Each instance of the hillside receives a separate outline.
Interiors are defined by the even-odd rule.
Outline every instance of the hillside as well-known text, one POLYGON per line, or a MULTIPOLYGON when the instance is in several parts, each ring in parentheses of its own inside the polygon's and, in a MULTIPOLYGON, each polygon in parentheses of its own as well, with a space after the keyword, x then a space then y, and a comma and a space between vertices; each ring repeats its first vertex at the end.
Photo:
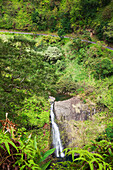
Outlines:
POLYGON ((109 43, 112 47, 113 39, 113 0, 60 0, 45 0, 41 1, 33 0, 0 0, 0 28, 7 30, 11 29, 35 33, 32 35, 26 35, 5 32, 0 32, 0 169, 7 170, 7 169, 16 170, 22 169, 31 170, 37 169, 38 170, 54 169, 67 170, 81 169, 88 170, 113 170, 113 50, 107 48, 102 44, 109 43), (49 96, 54 96, 58 100, 75 97, 80 100, 82 107, 87 105, 90 112, 86 111, 87 120, 66 120, 61 117, 61 122, 64 126, 64 130, 61 129, 61 138, 65 147, 64 151, 65 155, 64 159, 57 158, 52 155, 56 148, 51 149, 52 145, 52 141, 50 115, 50 107, 49 96), (59 35, 55 37, 34 34, 41 31, 59 35), (73 141, 67 146, 65 132, 66 128, 73 141), (97 43, 95 44, 82 41, 83 39, 93 41, 94 37, 97 43), (63 38, 66 34, 74 38, 63 38), (94 114, 92 114, 92 109, 91 105, 93 105, 94 114), (90 34, 94 34, 92 38, 90 34), (102 41, 98 41, 98 37, 102 41))
MULTIPOLYGON (((32 133, 32 136, 28 147, 33 149, 33 140, 36 146, 41 150, 34 151, 30 156, 28 160, 22 160, 18 164, 19 168, 24 165, 24 161, 30 166, 36 167, 40 165, 42 167, 39 162, 35 161, 38 153, 40 155, 38 161, 42 158, 39 151, 45 153, 49 149, 50 133, 49 123, 50 123, 49 117, 50 107, 48 100, 49 95, 67 94, 71 96, 79 96, 82 102, 90 105, 91 102, 95 103, 97 112, 94 116, 91 116, 89 120, 81 123, 76 121, 72 122, 79 130, 76 135, 76 139, 72 146, 78 145, 81 149, 85 145, 89 145, 90 149, 92 150, 91 138, 94 141, 104 141, 109 142, 108 149, 111 148, 112 153, 112 141, 113 103, 113 62, 112 58, 113 54, 112 50, 107 49, 100 45, 88 44, 78 39, 62 39, 58 37, 44 36, 39 36, 35 37, 32 35, 14 35, 7 33, 1 33, 0 48, 0 54, 1 58, 0 63, 1 67, 0 68, 1 73, 0 80, 1 85, 0 91, 1 101, 0 110, 1 112, 0 117, 3 128, 1 130, 8 130, 12 129, 16 133, 12 134, 10 130, 11 136, 16 143, 17 139, 21 143, 22 141, 22 146, 26 146, 21 155, 27 152, 27 145, 25 145, 28 136, 32 133), (6 111, 9 113, 7 123, 7 117, 4 121, 6 111), (32 165, 29 164, 29 159, 33 159, 32 165), (95 123, 98 130, 95 132, 95 123), (6 121, 8 126, 3 125, 6 121), (16 123, 17 129, 13 128, 16 123), (80 128, 84 129, 82 133, 80 128), (33 155, 32 155, 35 152, 37 152, 33 155)), ((112 166, 111 155, 104 158, 105 163, 110 163, 107 167, 112 166)), ((6 135, 3 135, 1 131, 1 144, 6 139, 6 135)), ((104 144, 97 142, 96 145, 103 148, 104 144)), ((48 163, 53 158, 49 158, 42 164, 48 163)), ((97 150, 94 151, 102 155, 104 155, 104 150, 102 153, 97 150)), ((76 166, 74 164, 68 165, 68 162, 65 162, 66 166, 76 166)), ((81 166, 82 161, 80 164, 76 164, 77 169, 81 166)), ((61 165, 53 165, 54 169, 61 165)), ((1 162, 1 168, 5 164, 1 162)), ((8 141, 11 142, 8 136, 7 137, 8 141)), ((47 156, 54 151, 50 151, 47 156)), ((65 166, 62 162, 62 168, 65 166)), ((79 152, 75 150, 74 153, 79 152)), ((5 158, 4 155, 1 160, 5 158)), ((108 152, 107 148, 105 152, 108 152)), ((12 168, 12 163, 10 165, 12 168)))
POLYGON ((93 33, 97 35, 100 40, 105 40, 110 43, 112 43, 113 41, 113 31, 112 33, 113 27, 113 1, 111 0, 106 0, 108 1, 102 0, 89 0, 91 1, 83 0, 85 1, 79 0, 67 0, 69 1, 63 0, 59 1, 49 0, 38 1, 32 0, 29 1, 25 0, 10 0, 12 1, 5 0, 1 0, 0 5, 1 9, 0 18, 0 28, 21 30, 34 31, 34 32, 39 31, 43 31, 48 30, 51 32, 57 32, 55 31, 61 32, 65 34, 74 32, 75 34, 80 33, 80 34, 84 34, 84 30, 88 29, 92 29, 93 33))

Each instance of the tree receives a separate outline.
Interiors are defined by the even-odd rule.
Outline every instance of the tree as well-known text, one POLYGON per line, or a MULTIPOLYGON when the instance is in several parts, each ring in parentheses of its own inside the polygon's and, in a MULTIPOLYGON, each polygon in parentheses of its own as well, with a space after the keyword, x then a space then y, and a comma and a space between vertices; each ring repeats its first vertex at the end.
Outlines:
POLYGON ((103 7, 107 5, 112 1, 110 0, 100 0, 100 5, 103 7))
POLYGON ((104 26, 104 36, 107 41, 111 43, 113 42, 113 22, 109 23, 108 24, 105 28, 104 26))
POLYGON ((97 7, 99 7, 99 1, 97 0, 83 0, 85 1, 81 0, 80 0, 81 12, 81 13, 84 18, 87 17, 87 20, 90 16, 91 18, 94 17, 97 11, 97 7))

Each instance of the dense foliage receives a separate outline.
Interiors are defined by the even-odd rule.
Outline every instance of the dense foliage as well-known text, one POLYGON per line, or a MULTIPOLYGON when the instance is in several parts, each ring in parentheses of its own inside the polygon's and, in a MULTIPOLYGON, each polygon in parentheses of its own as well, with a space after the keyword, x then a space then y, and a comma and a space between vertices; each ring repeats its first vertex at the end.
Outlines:
POLYGON ((6 112, 6 119, 4 120, 0 120, 2 122, 3 128, 1 133, 0 134, 0 168, 3 169, 15 169, 13 170, 20 169, 30 169, 28 170, 35 169, 41 169, 45 170, 47 168, 51 161, 49 161, 44 164, 43 162, 47 157, 53 153, 55 149, 52 149, 48 151, 44 154, 42 154, 37 146, 36 136, 35 135, 34 139, 35 140, 31 139, 31 133, 28 137, 25 133, 23 133, 16 129, 16 125, 8 119, 8 115, 6 112))
POLYGON ((94 29, 96 34, 97 34, 100 39, 105 39, 109 42, 113 42, 112 27, 113 29, 113 1, 111 0, 106 0, 108 1, 102 0, 83 0, 85 1, 79 0, 56 0, 58 1, 52 0, 45 0, 41 1, 29 0, 31 1, 25 0, 10 0, 12 1, 6 0, 1 0, 0 5, 1 9, 0 20, 0 28, 11 29, 23 30, 34 31, 44 31, 49 29, 52 32, 58 31, 59 34, 70 33, 74 31, 76 33, 77 31, 81 32, 85 29, 90 28, 94 29))
MULTIPOLYGON (((8 111, 9 113, 11 112, 10 116, 15 118, 15 107, 19 109, 23 106, 23 102, 26 98, 27 103, 27 97, 30 97, 34 91, 36 95, 43 93, 47 94, 47 89, 49 89, 51 85, 49 87, 47 82, 49 81, 50 84, 54 83, 55 79, 54 68, 50 67, 48 67, 48 63, 43 61, 44 59, 44 55, 39 55, 34 48, 35 43, 23 38, 14 36, 14 38, 9 40, 0 40, 0 54, 1 58, 0 63, 0 79, 1 87, 0 85, 1 99, 1 110, 2 110, 1 114, 8 111), (52 79, 52 75, 53 73, 53 77, 52 79)), ((35 110, 37 110, 40 104, 36 103, 35 106, 35 110)))
POLYGON ((109 170, 113 169, 113 83, 113 51, 105 48, 102 41, 94 45, 80 40, 83 39, 92 40, 88 29, 91 29, 92 33, 96 34, 100 40, 105 40, 109 43, 113 43, 113 0, 46 0, 39 1, 33 0, 0 0, 0 29, 12 29, 35 32, 48 30, 52 32, 57 32, 59 37, 28 35, 24 36, 0 33, 0 168, 4 169, 47 169, 52 159, 54 160, 49 169, 75 169, 94 170, 98 169, 103 170, 109 170), (50 104, 48 100, 49 95, 55 96, 59 94, 67 94, 71 96, 79 95, 81 100, 89 105, 93 101, 96 106, 97 114, 91 116, 89 120, 82 122, 82 127, 79 122, 75 122, 76 127, 83 130, 79 135, 79 146, 77 142, 73 143, 74 148, 65 148, 65 153, 66 157, 65 161, 55 163, 56 160, 49 156, 54 152, 54 149, 50 150, 50 121, 49 117, 50 113, 50 104), (76 39, 64 39, 64 35, 73 32, 77 34, 76 39), (97 131, 100 127, 101 131, 97 131), (73 157, 77 154, 77 158, 73 157), (71 161, 67 159, 71 157, 71 161), (6 120, 4 118, 6 113, 6 120), (92 126, 95 126, 94 130, 92 126))
MULTIPOLYGON (((105 128, 102 133, 98 133, 97 139, 93 138, 94 142, 93 144, 89 143, 89 145, 83 148, 81 144, 82 150, 74 149, 66 153, 70 155, 74 153, 82 155, 78 159, 72 158, 72 161, 66 161, 63 163, 50 165, 56 169, 60 167, 60 169, 65 167, 69 169, 75 167, 79 169, 81 167, 85 169, 92 168, 92 169, 100 167, 106 169, 106 168, 111 169, 113 162, 111 161, 112 157, 112 142, 113 132, 112 127, 113 97, 113 59, 112 61, 113 52, 100 45, 91 45, 76 39, 70 40, 57 37, 46 36, 34 38, 34 36, 18 36, 7 34, 1 34, 0 44, 0 53, 1 57, 0 64, 1 64, 0 71, 0 77, 1 83, 0 92, 1 100, 0 117, 2 125, 4 126, 5 120, 3 120, 6 112, 9 112, 8 126, 2 130, 6 130, 6 134, 1 133, 1 139, 3 135, 5 137, 1 141, 1 148, 7 150, 7 154, 0 158, 1 160, 0 167, 6 167, 8 159, 13 159, 13 163, 9 164, 11 166, 25 168, 40 168, 40 160, 44 153, 49 149, 49 138, 50 134, 49 117, 50 104, 47 102, 49 95, 56 95, 56 93, 60 93, 74 95, 80 95, 82 100, 86 103, 87 99, 96 103, 98 107, 102 109, 105 116, 102 122, 104 124, 105 128), (13 124, 16 123, 17 130, 16 134, 11 133, 15 131, 13 124), (30 143, 25 144, 29 135, 31 136, 30 143), (37 143, 38 153, 35 149, 33 143, 37 143), (30 149, 28 156, 26 153, 28 148, 30 149), (41 156, 37 162, 37 154, 41 156), (14 140, 10 139, 9 133, 14 140), (23 152, 20 151, 24 146, 23 152), (5 141, 7 137, 7 144, 5 141), (42 151, 42 156, 40 154, 42 151), (19 149, 18 153, 17 149, 19 149)), ((83 142, 86 146, 88 140, 84 139, 81 135, 81 139, 83 138, 83 142)), ((50 162, 48 159, 43 166, 48 166, 50 162)), ((89 124, 93 124, 90 119, 86 124, 89 128, 89 124)), ((97 124, 100 124, 102 116, 98 117, 99 121, 97 124)), ((53 150, 47 152, 46 156, 52 153, 53 150)), ((82 134, 86 137, 88 135, 82 134)), ((88 133, 87 131, 82 133, 88 133)), ((5 152, 2 149, 1 152, 5 152)))

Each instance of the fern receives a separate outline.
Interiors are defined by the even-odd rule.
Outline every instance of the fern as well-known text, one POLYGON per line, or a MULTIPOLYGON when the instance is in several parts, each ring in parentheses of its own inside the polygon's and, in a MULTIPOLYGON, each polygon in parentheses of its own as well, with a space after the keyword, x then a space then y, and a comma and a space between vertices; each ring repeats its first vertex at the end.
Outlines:
MULTIPOLYGON (((44 170, 48 167, 51 161, 49 161, 46 163, 44 163, 45 159, 55 151, 55 148, 47 151, 43 156, 42 156, 38 147, 37 148, 37 143, 36 136, 35 136, 33 141, 31 138, 31 134, 29 135, 27 139, 19 138, 16 133, 17 138, 15 140, 15 136, 13 133, 13 139, 9 137, 12 137, 11 132, 12 134, 11 130, 7 133, 1 132, 0 135, 0 167, 2 170, 4 166, 10 167, 11 168, 15 166, 18 166, 20 170, 26 169, 39 170, 43 169, 44 170)), ((6 123, 5 126, 7 125, 9 126, 5 127, 3 129, 4 132, 5 128, 11 129, 13 123, 8 120, 6 116, 6 120, 2 121, 6 123)))
POLYGON ((91 170, 93 170, 97 167, 100 169, 98 170, 102 170, 105 169, 103 170, 109 169, 107 170, 112 170, 112 166, 111 168, 110 164, 106 163, 104 160, 104 159, 100 154, 96 153, 92 153, 87 150, 85 150, 81 149, 81 150, 74 149, 66 153, 66 155, 72 155, 72 158, 73 162, 81 161, 80 162, 82 169, 84 166, 84 168, 88 165, 91 170), (79 158, 74 158, 75 153, 79 154, 79 158))

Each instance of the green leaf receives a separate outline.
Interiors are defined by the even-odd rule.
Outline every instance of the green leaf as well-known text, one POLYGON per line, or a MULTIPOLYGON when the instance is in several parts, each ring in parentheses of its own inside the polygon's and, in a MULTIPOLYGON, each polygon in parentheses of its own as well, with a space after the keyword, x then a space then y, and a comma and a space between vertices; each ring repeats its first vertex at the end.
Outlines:
POLYGON ((99 163, 97 159, 96 158, 92 158, 94 159, 91 159, 90 163, 97 162, 97 165, 99 163))
POLYGON ((37 146, 36 135, 34 138, 34 147, 37 151, 37 146))
POLYGON ((29 161, 28 159, 29 164, 34 164, 34 162, 31 158, 29 161))
POLYGON ((111 148, 108 148, 108 150, 111 156, 112 155, 113 155, 111 148))
POLYGON ((103 156, 108 157, 110 156, 106 154, 102 154, 104 155, 103 156))
POLYGON ((50 165, 51 161, 48 162, 41 166, 42 170, 46 170, 46 168, 50 165))
POLYGON ((91 140, 91 141, 94 145, 95 143, 96 142, 91 140))
POLYGON ((20 170, 23 170, 24 169, 26 165, 22 165, 24 166, 20 167, 20 170))
POLYGON ((42 162, 43 161, 50 155, 54 152, 56 148, 52 148, 54 149, 51 149, 47 151, 39 162, 42 162))
POLYGON ((112 167, 107 163, 103 161, 104 167, 105 170, 106 170, 107 167, 107 170, 112 170, 112 167))
POLYGON ((90 161, 89 163, 90 169, 93 170, 94 170, 94 167, 92 163, 90 161))
POLYGON ((74 158, 75 152, 73 149, 72 155, 72 159, 74 162, 74 158))
POLYGON ((81 157, 79 158, 74 159, 74 161, 82 161, 89 162, 84 158, 81 157))
POLYGON ((71 148, 66 148, 63 150, 65 153, 65 155, 68 155, 69 150, 71 150, 71 148))
POLYGON ((0 147, 4 150, 5 150, 3 146, 0 145, 0 147))
POLYGON ((103 161, 103 157, 99 154, 97 153, 93 153, 93 155, 102 159, 103 161))
POLYGON ((18 149, 16 145, 11 141, 9 142, 17 151, 18 153, 18 149))
POLYGON ((8 142, 4 142, 5 144, 5 146, 10 156, 10 150, 8 142))
MULTIPOLYGON (((98 163, 99 167, 99 170, 103 170, 103 166, 102 163, 98 163)), ((105 167, 105 169, 106 169, 106 168, 105 167)))

